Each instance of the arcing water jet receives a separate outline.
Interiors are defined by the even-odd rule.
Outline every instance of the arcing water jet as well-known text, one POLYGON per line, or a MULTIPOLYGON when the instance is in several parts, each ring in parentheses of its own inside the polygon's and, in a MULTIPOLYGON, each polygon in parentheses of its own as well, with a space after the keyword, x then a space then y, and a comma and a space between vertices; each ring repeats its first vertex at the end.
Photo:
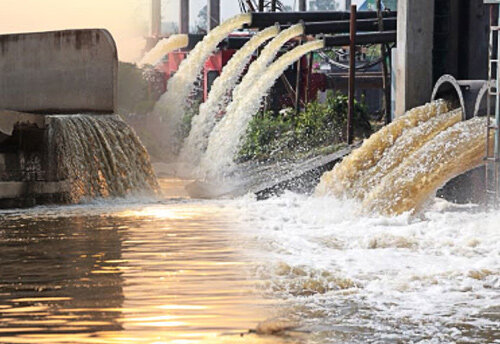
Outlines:
POLYGON ((240 14, 229 19, 211 31, 206 35, 202 41, 197 44, 187 57, 180 65, 178 70, 174 76, 169 80, 166 93, 160 98, 155 107, 153 113, 161 118, 164 118, 168 124, 169 132, 165 135, 172 141, 172 144, 176 144, 175 136, 180 125, 184 114, 187 100, 194 86, 194 84, 207 58, 214 51, 221 40, 234 30, 243 26, 251 21, 251 14, 240 14))
POLYGON ((233 101, 229 106, 225 116, 214 129, 211 135, 207 149, 201 163, 201 167, 208 177, 221 177, 225 171, 231 171, 233 164, 233 159, 240 146, 240 139, 245 133, 249 122, 252 117, 258 110, 260 106, 262 98, 273 85, 276 80, 286 69, 291 64, 307 53, 324 47, 324 42, 320 40, 314 41, 301 45, 286 53, 270 66, 265 71, 258 80, 254 80, 254 84, 239 101, 233 101))
POLYGON ((164 39, 160 40, 153 49, 152 49, 143 57, 139 63, 139 67, 143 67, 147 65, 156 65, 162 58, 162 57, 175 50, 184 48, 188 45, 189 41, 188 35, 184 34, 176 34, 164 39))
POLYGON ((384 177, 379 184, 365 199, 362 205, 363 212, 376 212, 386 215, 401 214, 405 212, 415 212, 422 208, 426 201, 433 196, 436 190, 452 178, 482 164, 485 153, 486 132, 484 128, 484 118, 476 117, 470 120, 456 124, 438 135, 410 156, 399 166, 384 177))
POLYGON ((446 103, 442 101, 437 101, 413 109, 408 112, 380 130, 365 141, 361 147, 355 150, 331 171, 323 175, 315 193, 317 196, 328 195, 332 195, 338 197, 352 197, 355 189, 354 184, 360 177, 363 172, 376 165, 383 157, 386 150, 393 146, 396 140, 408 130, 417 126, 438 115, 448 111, 446 103))
POLYGON ((238 50, 225 67, 220 75, 213 84, 207 100, 200 106, 200 110, 198 115, 193 117, 192 121, 191 130, 183 145, 179 160, 183 162, 188 162, 193 165, 198 164, 202 154, 206 149, 209 135, 215 125, 217 116, 225 107, 229 102, 231 97, 230 92, 234 87, 255 50, 265 42, 278 34, 280 30, 278 26, 272 26, 258 33, 244 45, 242 49, 238 50))

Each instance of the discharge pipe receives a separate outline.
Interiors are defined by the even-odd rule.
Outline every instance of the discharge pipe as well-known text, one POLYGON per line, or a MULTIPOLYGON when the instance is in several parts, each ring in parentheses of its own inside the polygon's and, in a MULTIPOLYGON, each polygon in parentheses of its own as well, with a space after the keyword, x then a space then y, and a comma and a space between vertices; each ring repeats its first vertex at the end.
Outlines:
MULTIPOLYGON (((258 12, 252 13, 252 22, 246 27, 262 29, 273 25, 276 23, 283 25, 299 23, 300 21, 309 22, 341 21, 350 20, 350 12, 328 11, 318 11, 316 12, 258 12)), ((363 11, 358 13, 358 19, 377 19, 377 11, 363 11)), ((393 18, 397 17, 397 12, 393 11, 383 11, 383 18, 393 18)))
MULTIPOLYGON (((304 25, 306 35, 327 34, 349 33, 350 27, 350 23, 349 19, 344 21, 335 21, 313 22, 305 22, 304 25)), ((372 32, 379 31, 379 21, 376 19, 362 19, 356 21, 356 32, 372 32)), ((397 29, 397 18, 387 18, 383 20, 384 26, 384 31, 393 31, 397 29)), ((285 29, 291 25, 284 25, 283 28, 285 29)))

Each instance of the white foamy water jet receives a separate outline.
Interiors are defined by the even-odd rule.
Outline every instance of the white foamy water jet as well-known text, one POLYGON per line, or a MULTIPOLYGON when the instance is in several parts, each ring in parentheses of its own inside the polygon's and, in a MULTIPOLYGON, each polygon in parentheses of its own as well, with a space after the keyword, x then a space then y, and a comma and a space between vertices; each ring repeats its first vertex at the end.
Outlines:
POLYGON ((168 82, 167 91, 159 100, 155 106, 153 113, 168 122, 169 133, 166 133, 167 138, 175 141, 174 137, 181 123, 182 118, 185 112, 185 108, 187 100, 194 86, 196 80, 201 71, 206 60, 216 49, 221 40, 228 36, 231 32, 240 27, 251 22, 251 14, 240 14, 225 21, 207 34, 202 41, 198 43, 185 59, 181 63, 178 70, 175 74, 168 82))
POLYGON ((254 84, 239 101, 234 101, 230 104, 224 117, 214 129, 210 137, 206 153, 203 157, 201 164, 202 170, 208 178, 218 178, 223 177, 225 173, 232 170, 234 165, 233 159, 240 146, 240 139, 245 133, 249 122, 252 117, 259 109, 262 99, 275 82, 278 77, 283 74, 287 67, 309 52, 320 49, 324 47, 324 41, 314 41, 301 45, 286 53, 270 66, 265 71, 254 84))
POLYGON ((188 45, 189 41, 188 35, 184 34, 176 34, 161 40, 156 44, 154 48, 149 51, 141 60, 139 63, 139 67, 143 67, 147 65, 155 65, 166 55, 171 52, 185 47, 188 45))
POLYGON ((449 343, 453 342, 488 343, 494 342, 498 328, 500 284, 499 212, 485 213, 474 213, 441 200, 425 210, 421 219, 412 218, 407 215, 390 218, 361 216, 356 212, 352 202, 326 197, 310 197, 288 194, 278 198, 257 202, 246 199, 241 201, 241 232, 248 235, 245 245, 261 264, 255 271, 256 277, 263 279, 262 288, 268 296, 282 298, 289 306, 289 317, 302 319, 301 329, 312 332, 311 343, 372 342, 388 342, 395 339, 400 342, 449 343))
POLYGON ((206 149, 208 138, 216 122, 217 117, 229 102, 231 97, 230 92, 234 87, 256 49, 265 42, 275 36, 279 33, 279 26, 274 26, 265 29, 254 36, 240 49, 234 55, 223 69, 221 74, 215 81, 211 88, 208 98, 200 107, 199 114, 192 119, 191 130, 182 147, 179 159, 179 161, 193 165, 198 164, 202 154, 206 149))

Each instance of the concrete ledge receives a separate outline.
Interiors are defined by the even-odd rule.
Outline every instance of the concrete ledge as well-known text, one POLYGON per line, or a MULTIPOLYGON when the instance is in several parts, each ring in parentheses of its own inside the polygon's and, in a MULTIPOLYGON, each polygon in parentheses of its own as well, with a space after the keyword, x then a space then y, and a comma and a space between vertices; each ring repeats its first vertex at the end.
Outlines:
POLYGON ((118 66, 116 45, 109 32, 102 29, 86 29, 35 33, 0 35, 0 109, 5 109, 26 112, 59 114, 84 113, 113 113, 115 108, 117 70, 118 66))

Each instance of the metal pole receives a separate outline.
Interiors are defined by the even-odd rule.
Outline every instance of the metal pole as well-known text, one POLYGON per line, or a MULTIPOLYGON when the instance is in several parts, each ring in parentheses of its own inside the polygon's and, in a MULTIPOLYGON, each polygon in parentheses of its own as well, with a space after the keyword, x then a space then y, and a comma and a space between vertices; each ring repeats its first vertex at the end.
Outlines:
MULTIPOLYGON (((383 78, 383 102, 385 114, 385 123, 388 124, 391 122, 391 92, 389 86, 389 74, 387 62, 388 50, 385 44, 381 44, 381 55, 387 57, 382 60, 383 78)), ((382 7, 381 0, 377 0, 377 12, 379 25, 378 26, 379 31, 384 31, 384 23, 382 13, 382 7)))
POLYGON ((307 11, 306 4, 306 0, 299 0, 299 11, 307 11))
POLYGON ((277 8, 277 0, 271 0, 271 12, 276 12, 277 8))
POLYGON ((210 31, 214 28, 218 26, 220 23, 220 0, 209 0, 208 3, 207 15, 208 17, 208 31, 210 31))
MULTIPOLYGON (((300 58, 297 62, 296 84, 295 95, 295 112, 297 116, 300 112, 300 103, 302 91, 302 63, 302 58, 300 58)), ((302 44, 302 38, 299 43, 300 44, 302 44)))
POLYGON ((311 78, 313 63, 314 56, 312 52, 308 55, 308 66, 306 83, 305 94, 305 103, 307 104, 309 101, 310 86, 311 82, 311 78))
POLYGON ((155 37, 159 37, 161 34, 161 0, 152 0, 152 9, 151 32, 151 36, 155 37))
POLYGON ((356 17, 357 9, 356 5, 351 5, 350 32, 350 48, 349 71, 349 80, 348 103, 347 130, 347 143, 352 145, 353 139, 353 127, 354 109, 355 87, 355 70, 356 66, 355 57, 356 53, 355 48, 356 50, 356 17))
POLYGON ((181 34, 188 34, 189 32, 189 0, 180 0, 180 12, 179 25, 179 29, 181 34))
POLYGON ((258 7, 259 12, 264 12, 264 0, 259 0, 258 7))

